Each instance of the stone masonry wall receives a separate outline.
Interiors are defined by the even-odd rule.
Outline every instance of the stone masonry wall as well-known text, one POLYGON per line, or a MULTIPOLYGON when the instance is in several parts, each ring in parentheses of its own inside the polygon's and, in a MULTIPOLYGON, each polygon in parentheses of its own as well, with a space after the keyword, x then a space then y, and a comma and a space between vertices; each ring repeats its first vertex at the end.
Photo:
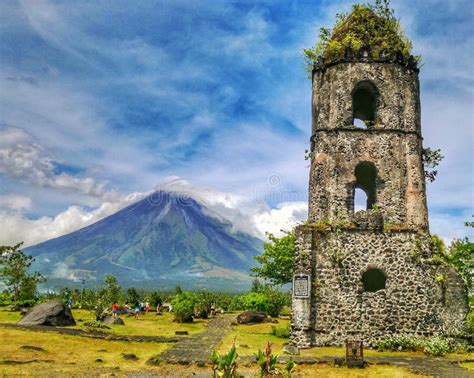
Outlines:
POLYGON ((368 345, 394 335, 410 334, 415 336, 456 335, 465 330, 465 317, 468 311, 465 288, 458 274, 450 269, 432 263, 428 237, 412 232, 393 232, 353 230, 323 231, 303 226, 298 229, 295 262, 295 273, 312 271, 312 296, 307 300, 293 301, 293 313, 291 342, 300 347, 343 344, 346 339, 361 339, 368 345), (362 274, 369 268, 378 268, 386 275, 386 288, 375 292, 364 292, 362 274), (442 274, 447 278, 444 283, 437 282, 436 274, 442 274), (311 315, 306 313, 311 307, 311 315))

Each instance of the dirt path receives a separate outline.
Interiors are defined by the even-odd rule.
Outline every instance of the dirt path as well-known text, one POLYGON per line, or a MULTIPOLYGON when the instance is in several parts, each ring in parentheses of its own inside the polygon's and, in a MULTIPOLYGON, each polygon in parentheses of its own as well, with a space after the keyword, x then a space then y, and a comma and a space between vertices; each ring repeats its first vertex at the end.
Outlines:
POLYGON ((223 339, 231 330, 231 324, 235 319, 235 315, 222 315, 210 320, 207 325, 205 331, 191 336, 187 338, 183 338, 170 348, 161 353, 157 358, 164 362, 178 364, 190 364, 194 363, 201 366, 206 364, 214 349, 216 349, 223 339))

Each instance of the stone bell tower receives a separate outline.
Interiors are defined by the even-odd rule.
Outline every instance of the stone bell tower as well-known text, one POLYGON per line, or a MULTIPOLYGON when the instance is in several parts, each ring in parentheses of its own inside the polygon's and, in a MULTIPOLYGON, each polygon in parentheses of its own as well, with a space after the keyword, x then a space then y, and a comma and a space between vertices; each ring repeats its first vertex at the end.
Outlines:
MULTIPOLYGON (((464 330, 467 307, 465 285, 455 270, 434 262, 429 232, 422 150, 418 69, 414 58, 390 49, 374 53, 375 47, 366 42, 359 50, 345 48, 339 57, 319 61, 312 71, 312 117, 311 164, 309 186, 309 218, 306 224, 297 228, 297 235, 294 268, 291 342, 298 347, 309 347, 317 345, 340 345, 347 339, 360 339, 369 345, 387 337, 405 334, 426 337, 437 335, 456 335, 464 330), (362 209, 356 208, 354 199, 357 191, 366 198, 362 209)), ((375 14, 369 12, 367 17, 380 21, 375 14)))

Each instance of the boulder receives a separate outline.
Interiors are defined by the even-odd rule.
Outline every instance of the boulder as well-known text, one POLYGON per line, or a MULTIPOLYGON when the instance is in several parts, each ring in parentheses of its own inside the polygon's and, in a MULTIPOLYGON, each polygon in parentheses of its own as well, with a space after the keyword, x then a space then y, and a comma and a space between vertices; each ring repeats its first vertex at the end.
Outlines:
POLYGON ((251 324, 267 322, 268 321, 268 317, 267 316, 264 312, 252 311, 247 311, 242 313, 237 316, 237 320, 238 324, 251 324))
POLYGON ((106 316, 102 321, 104 324, 111 325, 125 325, 124 321, 120 318, 114 318, 110 316, 106 316))
POLYGON ((299 349, 295 346, 291 344, 287 344, 283 347, 283 351, 285 354, 294 355, 299 355, 300 353, 299 349))
POLYGON ((63 301, 54 300, 37 305, 27 311, 24 317, 18 321, 18 325, 35 325, 58 326, 70 326, 77 325, 70 310, 63 301))

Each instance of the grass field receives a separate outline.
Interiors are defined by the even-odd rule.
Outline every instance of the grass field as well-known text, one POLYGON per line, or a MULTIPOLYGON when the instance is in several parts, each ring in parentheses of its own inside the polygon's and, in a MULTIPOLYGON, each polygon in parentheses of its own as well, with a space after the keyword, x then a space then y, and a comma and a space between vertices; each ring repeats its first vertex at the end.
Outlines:
MULTIPOLYGON (((170 337, 175 336, 175 331, 187 331, 190 335, 203 331, 207 320, 196 319, 191 323, 179 323, 173 322, 174 317, 172 313, 166 312, 157 316, 155 312, 151 312, 147 315, 141 315, 137 318, 121 316, 125 323, 125 326, 114 325, 108 326, 112 329, 100 329, 100 331, 110 333, 122 335, 159 336, 170 337)), ((73 309, 72 312, 77 324, 76 326, 67 328, 87 329, 88 327, 84 326, 85 323, 95 320, 94 314, 91 310, 73 309)), ((21 317, 19 312, 10 312, 6 306, 0 309, 0 323, 13 323, 18 321, 21 317)))
MULTIPOLYGON (((0 327, 0 376, 63 376, 68 375, 105 376, 141 373, 161 376, 190 377, 199 372, 211 375, 210 367, 206 367, 171 365, 163 363, 158 366, 150 366, 145 361, 174 345, 169 343, 116 341, 58 334, 50 332, 32 331, 0 327), (137 360, 124 359, 124 353, 137 355, 137 360), (24 349, 25 346, 41 347, 43 350, 24 349)), ((227 353, 234 341, 240 356, 252 356, 259 348, 263 350, 267 342, 271 342, 273 354, 283 355, 283 345, 289 340, 271 335, 272 326, 283 328, 289 324, 289 319, 280 319, 278 324, 267 323, 255 325, 233 325, 230 333, 226 335, 218 349, 220 353, 227 353)), ((199 320, 189 324, 181 324, 173 322, 173 315, 169 313, 158 316, 152 313, 137 318, 124 318, 126 326, 112 326, 107 332, 116 334, 131 335, 174 336, 177 330, 187 330, 191 335, 203 331, 207 321, 199 320)), ((307 377, 423 377, 411 373, 407 368, 384 365, 372 365, 362 370, 337 367, 326 364, 296 366, 296 376, 307 377)), ((324 357, 344 356, 344 348, 321 347, 301 351, 301 356, 324 357)), ((85 310, 72 310, 78 325, 70 328, 86 329, 83 323, 94 319, 93 312, 85 310)), ((365 349, 365 356, 389 356, 418 357, 423 353, 403 352, 381 352, 365 349)), ((13 323, 20 319, 19 312, 11 312, 4 308, 0 308, 0 323, 13 323)), ((258 369, 256 365, 246 366, 239 365, 239 372, 247 376, 258 376, 258 369)), ((474 363, 466 362, 460 365, 469 369, 474 369, 474 363)), ((472 355, 449 355, 462 359, 472 358, 472 355)))

